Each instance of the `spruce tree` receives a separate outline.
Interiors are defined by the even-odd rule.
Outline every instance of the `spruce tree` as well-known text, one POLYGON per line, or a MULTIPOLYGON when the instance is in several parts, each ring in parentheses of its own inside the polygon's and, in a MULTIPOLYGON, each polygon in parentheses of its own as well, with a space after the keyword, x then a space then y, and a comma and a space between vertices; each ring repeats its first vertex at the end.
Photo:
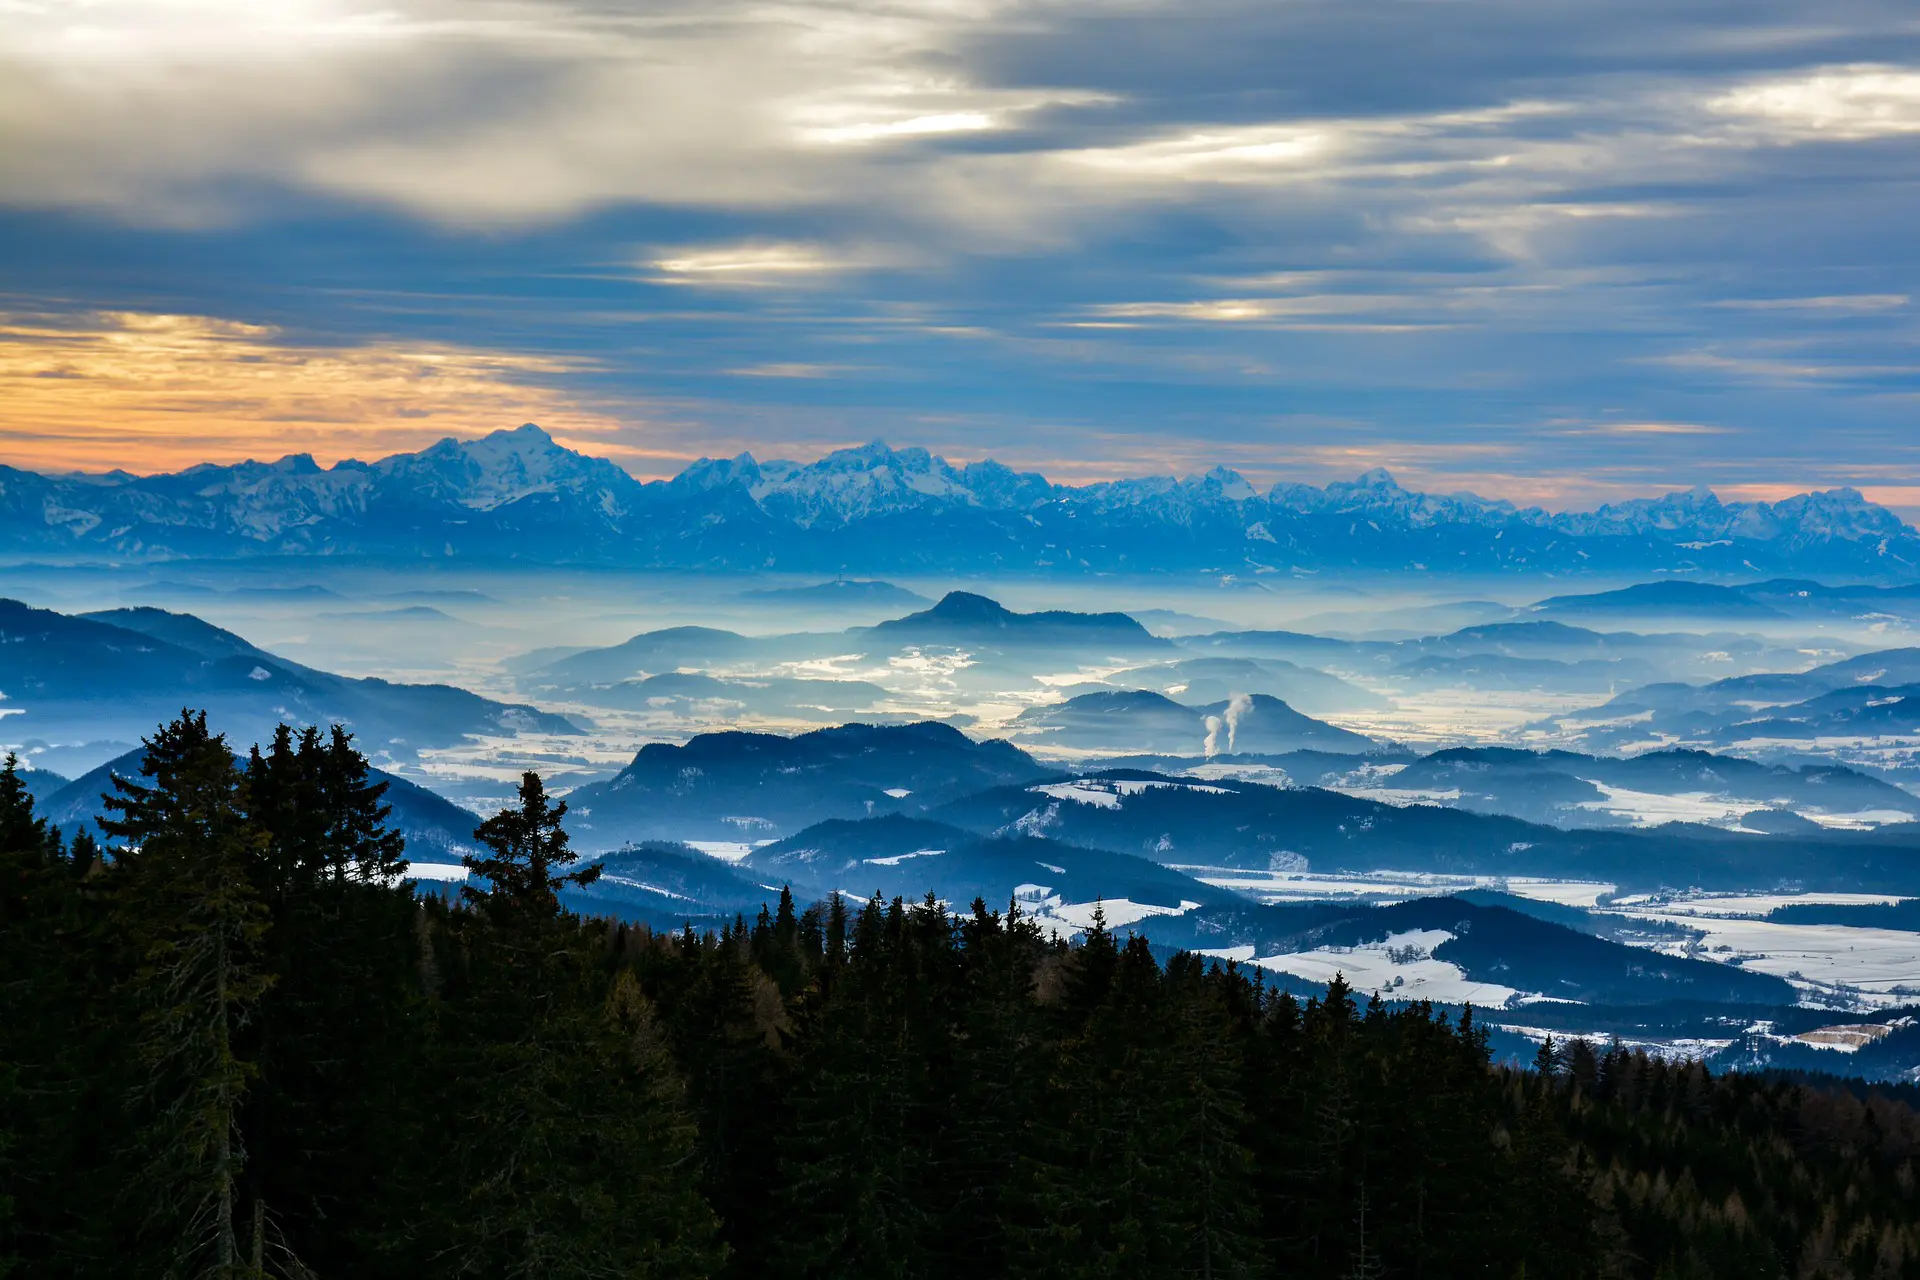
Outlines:
POLYGON ((353 1180, 381 1181, 394 1162, 395 1127, 374 1120, 374 1107, 417 1062, 417 1037, 407 1033, 415 1014, 409 959, 415 905, 399 877, 405 868, 403 837, 386 825, 385 783, 370 782, 368 767, 341 726, 324 736, 312 726, 297 733, 282 724, 264 753, 255 748, 246 769, 245 797, 250 817, 267 837, 260 884, 273 923, 267 953, 276 986, 252 1028, 263 1076, 252 1094, 249 1121, 253 1151, 248 1182, 257 1198, 274 1207, 266 1232, 276 1257, 324 1273, 366 1266, 366 1248, 376 1231, 372 1196, 344 1197, 340 1187, 353 1180))
POLYGON ((113 854, 124 867, 116 899, 119 925, 139 957, 125 992, 135 1024, 135 1058, 145 1077, 136 1113, 143 1174, 120 1190, 145 1202, 144 1226, 164 1275, 225 1279, 259 1275, 266 1205, 243 1203, 242 1178, 248 1157, 242 1120, 257 1068, 242 1052, 242 1036, 271 985, 260 956, 269 920, 253 876, 265 839, 241 811, 241 776, 224 738, 209 731, 204 713, 187 712, 145 742, 141 784, 116 775, 101 828, 117 843, 113 854))
POLYGON ((926 1180, 929 1152, 923 1138, 920 1048, 913 1041, 906 910, 898 899, 885 908, 876 894, 854 920, 848 957, 812 1029, 794 1102, 795 1116, 782 1147, 783 1200, 777 1250, 782 1268, 797 1276, 907 1278, 929 1274, 932 1214, 926 1180))
POLYGON ((605 974, 606 928, 583 929, 560 905, 560 889, 592 882, 600 867, 564 871, 575 859, 561 824, 566 805, 551 804, 536 773, 523 778, 518 808, 503 810, 475 831, 488 853, 466 862, 486 884, 465 889, 466 910, 456 919, 470 969, 446 1012, 447 1054, 433 1065, 450 1085, 442 1106, 452 1125, 450 1160, 457 1196, 437 1203, 427 1216, 425 1264, 437 1274, 570 1280, 602 1276, 709 1275, 722 1258, 714 1242, 715 1220, 699 1194, 699 1164, 691 1156, 688 1127, 650 1013, 628 985, 605 974))
POLYGON ((15 1191, 48 1193, 52 1179, 47 1142, 58 1139, 43 1124, 50 1086, 49 1073, 58 1042, 47 1038, 57 1025, 49 1016, 65 994, 55 932, 61 908, 60 839, 39 816, 19 774, 17 757, 9 752, 0 768, 0 923, 0 1073, 0 1276, 5 1276, 37 1250, 28 1237, 44 1233, 44 1225, 21 1220, 22 1205, 15 1191))
POLYGON ((563 825, 567 804, 550 802, 539 774, 528 770, 520 782, 518 807, 502 810, 475 829, 475 839, 488 849, 484 855, 465 855, 462 860, 471 877, 484 881, 484 888, 470 883, 462 887, 462 899, 492 922, 513 929, 543 930, 561 916, 560 891, 568 885, 585 887, 600 877, 600 863, 571 871, 559 871, 577 861, 563 825))

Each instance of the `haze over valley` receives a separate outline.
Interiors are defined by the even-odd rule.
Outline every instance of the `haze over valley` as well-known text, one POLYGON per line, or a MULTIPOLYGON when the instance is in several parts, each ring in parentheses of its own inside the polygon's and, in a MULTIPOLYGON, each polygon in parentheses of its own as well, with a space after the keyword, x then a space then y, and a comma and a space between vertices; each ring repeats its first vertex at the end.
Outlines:
MULTIPOLYGON (((1382 476, 1309 496, 1254 493, 1232 475, 1009 495, 921 453, 855 449, 807 467, 703 464, 667 486, 627 487, 605 466, 524 428, 358 469, 284 465, 197 473, 191 511, 107 529, 132 480, 103 482, 93 515, 22 532, 6 570, 4 731, 31 789, 65 831, 87 827, 109 774, 138 768, 141 740, 184 702, 204 707, 236 744, 267 741, 278 723, 342 724, 391 784, 423 885, 459 884, 477 817, 508 804, 528 768, 569 804, 572 839, 610 869, 582 901, 640 920, 724 919, 779 883, 803 893, 1013 900, 1063 937, 1085 930, 1097 903, 1112 924, 1312 986, 1339 972, 1385 995, 1515 1009, 1543 1000, 1638 1008, 1708 985, 1704 1005, 1769 1011, 1688 1016, 1659 1043, 1768 1061, 1832 1052, 1797 1038, 1805 1009, 1897 1027, 1920 980, 1920 938, 1897 925, 1920 887, 1920 590, 1904 586, 1911 527, 1851 494, 1733 508, 1694 493, 1576 518, 1404 493, 1382 476), (1496 912, 1478 930, 1570 929, 1614 949, 1605 991, 1559 972, 1540 938, 1507 958, 1456 963, 1458 932, 1392 914, 1453 898, 1496 912), (1006 532, 1062 504, 1091 530, 1084 555, 1006 532), (817 547, 792 568, 763 547, 778 521, 817 547), (1340 931, 1281 922, 1308 906, 1347 913, 1340 931), (1692 966, 1646 978, 1630 947, 1692 966), (837 537, 847 561, 825 576, 806 562, 837 537), (1464 563, 1441 571, 1413 559, 1451 541, 1464 563), (659 514, 678 501, 686 524, 663 542, 659 514), (1537 536, 1534 554, 1508 555, 1507 534, 1537 536), (1325 534, 1336 521, 1370 530, 1358 543, 1325 534), (1862 923, 1793 916, 1827 906, 1862 923)), ((1619 1035, 1621 1015, 1597 1010, 1582 1032, 1619 1035)))

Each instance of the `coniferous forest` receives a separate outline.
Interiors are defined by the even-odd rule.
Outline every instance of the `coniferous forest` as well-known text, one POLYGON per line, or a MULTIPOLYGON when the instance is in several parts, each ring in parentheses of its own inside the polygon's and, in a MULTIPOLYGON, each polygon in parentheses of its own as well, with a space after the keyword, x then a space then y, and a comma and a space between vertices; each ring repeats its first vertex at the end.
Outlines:
POLYGON ((564 893, 598 874, 569 852, 559 805, 527 774, 516 806, 483 823, 459 900, 415 894, 377 784, 344 732, 288 731, 241 758, 196 715, 185 715, 150 738, 142 777, 118 780, 101 833, 64 841, 39 820, 10 763, 0 783, 0 1272, 17 1277, 1442 1277, 1920 1277, 1920 1119, 1901 1101, 1814 1082, 1730 1075, 1582 1042, 1544 1047, 1531 1070, 1496 1067, 1471 1014, 1361 1001, 1341 985, 1305 1002, 1196 955, 1161 956, 1100 926, 1071 946, 986 903, 780 901, 717 935, 667 934, 567 912, 564 893))

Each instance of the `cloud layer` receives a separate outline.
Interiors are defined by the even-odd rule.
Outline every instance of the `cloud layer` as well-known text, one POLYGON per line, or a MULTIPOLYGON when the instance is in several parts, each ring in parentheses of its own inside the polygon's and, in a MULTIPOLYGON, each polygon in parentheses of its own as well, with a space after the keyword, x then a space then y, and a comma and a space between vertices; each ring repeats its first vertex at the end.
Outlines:
MULTIPOLYGON (((1088 477, 1231 462, 1265 478, 1313 478, 1381 461, 1439 488, 1466 485, 1552 503, 1702 481, 1753 490, 1852 482, 1896 496, 1920 484, 1920 364, 1913 298, 1920 297, 1920 20, 1909 3, 1668 0, 1355 5, 1310 2, 733 4, 353 3, 96 3, 16 5, 0 29, 0 270, 28 332, 0 333, 0 368, 19 368, 58 335, 111 331, 101 316, 212 316, 209 343, 278 369, 327 363, 355 438, 416 442, 422 413, 553 417, 648 472, 735 447, 803 454, 872 435, 1088 477), (443 383, 394 381, 389 360, 437 351, 486 384, 449 409, 443 383)), ((13 460, 144 466, 254 446, 235 424, 183 431, 173 453, 124 399, 93 392, 86 373, 40 388, 0 419, 13 460)), ((211 354, 171 381, 145 384, 140 410, 194 419, 239 376, 211 354)))

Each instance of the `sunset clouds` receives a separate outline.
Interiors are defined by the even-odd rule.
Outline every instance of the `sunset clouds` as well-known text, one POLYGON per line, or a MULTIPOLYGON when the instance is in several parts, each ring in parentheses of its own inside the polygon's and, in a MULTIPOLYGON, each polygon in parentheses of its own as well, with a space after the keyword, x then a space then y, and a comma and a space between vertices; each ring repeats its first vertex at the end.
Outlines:
POLYGON ((310 452, 326 463, 422 446, 445 435, 479 433, 502 421, 538 418, 555 434, 586 448, 613 423, 577 408, 565 396, 536 384, 569 371, 567 362, 445 347, 373 343, 329 350, 288 343, 273 328, 191 316, 106 312, 81 323, 0 315, 0 462, 42 470, 152 470, 179 467, 184 459, 224 462, 310 452))

